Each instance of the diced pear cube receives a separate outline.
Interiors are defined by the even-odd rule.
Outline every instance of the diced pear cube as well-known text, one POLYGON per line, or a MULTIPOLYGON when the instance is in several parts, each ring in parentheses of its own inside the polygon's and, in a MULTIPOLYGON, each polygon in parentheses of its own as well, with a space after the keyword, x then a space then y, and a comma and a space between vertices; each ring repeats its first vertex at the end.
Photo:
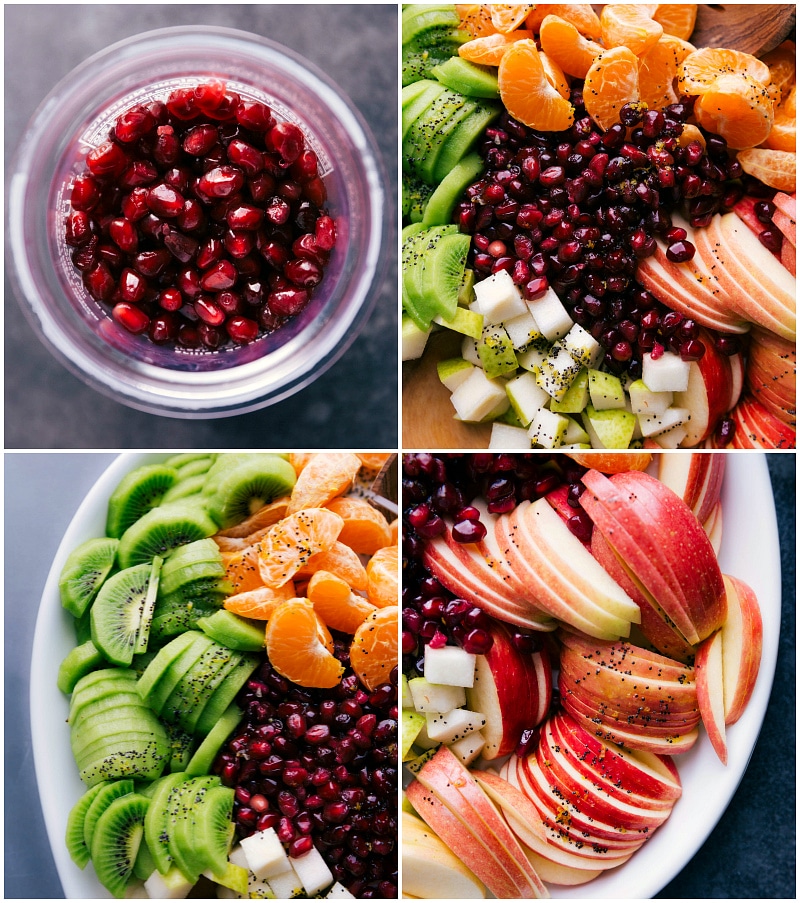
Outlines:
POLYGON ((643 437, 652 437, 662 433, 679 424, 683 424, 689 420, 691 415, 689 410, 685 408, 674 407, 670 407, 663 414, 650 416, 644 415, 639 415, 639 422, 643 437))
POLYGON ((401 709, 401 716, 400 732, 401 736, 401 757, 404 761, 409 755, 409 752, 416 741, 420 731, 425 724, 425 715, 412 709, 401 709))
POLYGON ((437 362, 437 374, 440 381, 451 393, 468 378, 471 372, 475 369, 474 365, 462 358, 450 358, 437 362))
MULTIPOLYGON (((257 878, 250 873, 248 883, 248 891, 244 898, 259 899, 274 899, 278 896, 273 889, 269 880, 265 878, 257 878)), ((298 886, 301 890, 302 886, 297 882, 298 886)))
POLYGON ((672 391, 654 392, 649 389, 642 379, 631 382, 628 388, 632 413, 637 415, 656 416, 662 415, 673 402, 673 395, 672 391))
POLYGON ((447 713, 437 714, 427 714, 427 733, 430 738, 445 744, 451 744, 472 732, 481 729, 486 723, 486 719, 482 714, 463 708, 459 708, 447 713))
POLYGON ((134 880, 129 880, 129 882, 126 886, 124 892, 124 899, 151 899, 143 882, 134 880))
POLYGON ((477 347, 478 343, 477 340, 467 336, 466 335, 462 341, 461 350, 461 357, 477 367, 482 367, 479 355, 478 354, 477 347))
POLYGON ((683 361, 679 355, 672 352, 665 351, 654 360, 651 353, 644 355, 642 361, 642 379, 647 387, 653 392, 684 392, 688 387, 690 368, 690 362, 683 361))
POLYGON ((549 408, 553 413, 570 414, 580 414, 589 402, 589 383, 587 370, 582 369, 575 378, 563 396, 560 400, 551 399, 549 408))
POLYGON ((482 315, 478 313, 463 307, 457 307, 456 311, 451 319, 447 320, 440 316, 435 317, 433 322, 446 327, 456 332, 478 339, 484 326, 484 319, 482 315))
POLYGON ((553 413, 545 408, 538 411, 527 431, 533 445, 551 449, 560 445, 568 427, 569 418, 560 414, 553 413))
POLYGON ((516 351, 522 351, 535 342, 542 341, 543 337, 534 318, 527 309, 519 316, 502 322, 516 351))
POLYGON ((549 341, 553 342, 566 336, 573 324, 573 320, 552 288, 548 288, 543 295, 533 300, 526 302, 529 310, 535 320, 540 331, 549 341))
POLYGON ((471 310, 483 315, 485 324, 496 324, 523 314, 526 310, 526 306, 519 290, 506 270, 502 270, 474 284, 475 302, 469 306, 471 310))
POLYGON ((526 371, 511 379, 507 382, 505 388, 512 407, 523 425, 528 426, 539 409, 545 406, 549 399, 547 392, 538 384, 535 375, 526 371))
POLYGON ((560 447, 565 447, 569 445, 586 445, 591 447, 590 437, 577 420, 573 418, 568 418, 569 422, 560 447))
POLYGON ((234 891, 235 893, 243 895, 247 893, 249 878, 249 873, 246 867, 244 867, 228 861, 226 870, 221 874, 215 874, 209 869, 203 872, 204 876, 221 887, 234 891))
POLYGON ((575 360, 587 368, 594 368, 603 355, 602 346, 595 340, 593 336, 578 323, 573 323, 563 340, 562 344, 575 360))
POLYGON ((684 422, 673 426, 667 430, 652 438, 661 447, 667 449, 677 449, 685 439, 688 433, 688 427, 684 422))
POLYGON ((290 869, 291 865, 282 844, 273 828, 268 828, 242 839, 241 846, 246 858, 249 871, 257 878, 271 878, 290 869))
POLYGON ((468 377, 451 395, 451 401, 459 419, 472 422, 480 422, 492 414, 502 413, 509 405, 508 397, 505 390, 505 383, 501 380, 489 378, 482 369, 476 367, 468 377))
POLYGON ((597 370, 589 370, 589 390, 592 406, 596 411, 616 409, 624 409, 626 404, 626 396, 620 379, 613 374, 597 370))
POLYGON ((511 340, 502 325, 496 324, 484 328, 477 347, 478 354, 483 370, 490 379, 502 376, 507 376, 515 373, 517 369, 517 360, 511 340))
POLYGON ((449 749, 465 766, 469 766, 480 754, 485 745, 485 739, 481 731, 475 731, 450 744, 449 749))
POLYGON ((269 879, 269 885, 275 898, 279 900, 289 900, 303 894, 303 885, 291 865, 289 870, 273 877, 269 879))
POLYGON ((549 353, 549 349, 539 347, 534 345, 522 352, 518 353, 517 358, 519 366, 528 371, 535 373, 539 370, 543 362, 549 353))
POLYGON ((409 681, 409 688, 416 711, 424 713, 443 713, 466 704, 466 695, 464 687, 432 683, 423 677, 417 677, 409 681))
POLYGON ((521 426, 515 426, 495 421, 492 425, 488 449, 501 451, 514 450, 528 450, 532 447, 525 428, 521 426))
POLYGON ((402 361, 419 359, 423 353, 432 329, 423 332, 405 312, 402 316, 401 327, 402 361))
POLYGON ((310 851, 298 857, 292 857, 290 861, 297 876, 300 880, 307 895, 313 897, 333 882, 333 875, 316 847, 312 847, 310 851))
POLYGON ((248 861, 244 850, 240 844, 231 849, 228 858, 230 862, 248 870, 249 868, 248 861))
POLYGON ((402 709, 414 709, 414 703, 408 685, 408 678, 403 674, 401 674, 401 689, 402 709))
POLYGON ((636 423, 636 417, 626 410, 619 408, 599 411, 589 404, 582 415, 584 428, 589 435, 593 447, 616 449, 625 449, 629 447, 636 423))
POLYGON ((476 655, 468 652, 457 646, 445 646, 437 648, 425 645, 423 675, 430 683, 461 687, 472 687, 474 683, 476 655))
POLYGON ((326 899, 356 899, 343 885, 338 882, 335 882, 326 895, 326 899))
MULTIPOLYGON (((431 739, 428 735, 427 728, 427 720, 420 729, 414 742, 414 745, 420 749, 427 751, 434 750, 440 745, 439 741, 431 739)), ((404 760, 405 764, 410 767, 409 760, 404 760)), ((422 718, 428 719, 426 715, 422 718)))
POLYGON ((544 360, 536 376, 538 385, 551 397, 561 401, 580 372, 582 367, 559 342, 555 342, 552 346, 548 355, 544 360))
POLYGON ((144 882, 144 887, 150 899, 185 899, 195 884, 183 875, 177 867, 173 867, 164 876, 156 869, 144 882))

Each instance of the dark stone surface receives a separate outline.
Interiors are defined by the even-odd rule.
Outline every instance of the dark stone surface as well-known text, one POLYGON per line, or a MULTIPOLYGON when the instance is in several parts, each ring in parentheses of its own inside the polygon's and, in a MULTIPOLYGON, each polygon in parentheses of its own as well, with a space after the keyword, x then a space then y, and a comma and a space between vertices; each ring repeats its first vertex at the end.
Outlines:
MULTIPOLYGON (((288 400, 260 411, 220 420, 182 420, 154 416, 129 409, 92 390, 66 370, 44 348, 21 313, 6 276, 5 359, 5 447, 10 448, 229 448, 263 446, 318 448, 397 448, 397 291, 396 244, 393 236, 388 250, 389 264, 369 322, 341 360, 311 386, 288 400)), ((54 85, 69 71, 93 53, 124 37, 168 25, 199 24, 225 25, 263 35, 292 48, 314 62, 347 93, 369 123, 380 146, 390 186, 397 185, 397 7, 393 5, 135 5, 18 5, 5 8, 5 147, 7 168, 30 116, 54 85), (31 66, 31 58, 47 63, 31 66)), ((395 191, 388 214, 394 219, 395 191)))

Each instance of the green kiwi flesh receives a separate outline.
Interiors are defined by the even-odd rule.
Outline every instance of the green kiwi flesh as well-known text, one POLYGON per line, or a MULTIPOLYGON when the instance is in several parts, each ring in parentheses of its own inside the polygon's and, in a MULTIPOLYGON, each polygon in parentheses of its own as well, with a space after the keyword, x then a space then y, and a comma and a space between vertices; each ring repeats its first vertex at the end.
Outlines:
POLYGON ((87 810, 84 822, 84 839, 87 849, 91 849, 92 841, 96 825, 101 815, 115 799, 134 792, 134 783, 130 778, 117 781, 104 782, 101 792, 95 796, 87 810))
POLYGON ((221 872, 225 870, 233 830, 232 813, 234 790, 230 788, 219 786, 199 786, 196 779, 185 782, 180 788, 180 803, 171 826, 169 836, 169 851, 178 868, 192 881, 196 881, 203 871, 221 872))
POLYGON ((192 755, 185 768, 186 773, 193 776, 199 776, 208 774, 219 751, 241 721, 243 713, 237 705, 231 704, 208 733, 192 755))
POLYGON ((473 152, 464 157, 445 177, 438 185, 430 196, 425 206, 422 221, 423 225, 428 227, 450 223, 454 207, 468 186, 478 178, 483 171, 483 162, 479 155, 473 152))
POLYGON ((160 505, 164 494, 178 480, 178 474, 173 468, 158 464, 148 464, 135 469, 126 475, 120 482, 109 499, 106 527, 106 532, 109 537, 120 538, 128 528, 152 509, 160 505))
POLYGON ((424 308, 436 310, 439 316, 450 321, 456 313, 459 291, 466 267, 467 257, 471 242, 470 236, 461 234, 445 235, 439 240, 432 252, 423 262, 420 277, 421 296, 424 300, 424 308))
POLYGON ((150 801, 140 794, 132 793, 114 800, 102 814, 96 825, 92 840, 91 856, 97 877, 107 890, 118 898, 124 897, 126 886, 131 876, 143 836, 145 818, 150 801))
POLYGON ((85 791, 72 808, 68 816, 65 837, 66 846, 71 858, 79 868, 84 869, 90 860, 90 850, 85 841, 84 826, 86 814, 94 798, 107 786, 109 782, 103 782, 85 791))
POLYGON ((64 659, 59 668, 57 679, 58 690, 68 695, 73 692, 75 686, 81 678, 90 672, 101 667, 107 661, 90 639, 86 642, 73 648, 64 659))
POLYGON ((252 455, 229 468, 215 481, 213 491, 205 489, 207 510, 220 528, 224 529, 242 521, 275 499, 290 494, 296 480, 296 474, 292 465, 283 458, 267 453, 252 455))
POLYGON ((118 559, 121 567, 126 568, 145 562, 150 562, 156 556, 164 557, 178 546, 211 536, 217 531, 217 526, 201 506, 184 500, 153 508, 126 530, 120 540, 118 559))
POLYGON ((115 563, 119 543, 117 539, 109 538, 93 538, 84 542, 70 553, 61 572, 59 580, 59 589, 63 607, 77 618, 82 616, 96 596, 115 563))
POLYGON ((143 651, 137 648, 137 641, 145 610, 152 569, 151 562, 126 568, 108 579, 101 589, 91 609, 91 619, 92 641, 100 652, 111 662, 121 665, 130 665, 135 651, 143 651))
POLYGON ((221 644, 233 650, 249 652, 257 652, 263 649, 265 645, 265 634, 263 622, 256 622, 248 620, 226 610, 222 609, 210 616, 201 618, 197 622, 197 626, 210 637, 221 644))

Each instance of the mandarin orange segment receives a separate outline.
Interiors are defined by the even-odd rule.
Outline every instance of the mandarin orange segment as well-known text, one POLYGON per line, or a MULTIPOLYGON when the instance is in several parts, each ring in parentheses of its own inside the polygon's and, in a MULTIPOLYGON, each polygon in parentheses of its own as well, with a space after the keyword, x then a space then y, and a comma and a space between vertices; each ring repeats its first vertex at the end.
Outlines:
POLYGON ((390 545, 398 545, 399 537, 399 519, 395 519, 389 524, 390 530, 390 545))
POLYGON ((474 38, 493 34, 498 32, 493 24, 490 9, 484 4, 456 4, 455 9, 460 19, 460 28, 467 30, 474 38))
POLYGON ((317 453, 306 463, 299 475, 292 491, 287 514, 292 514, 305 508, 322 507, 332 499, 346 492, 352 485, 361 467, 361 462, 357 455, 348 453, 317 453))
POLYGON ((263 581, 261 577, 259 566, 259 548, 256 543, 241 551, 222 553, 222 560, 226 573, 226 580, 231 584, 234 593, 244 592, 263 586, 263 581))
POLYGON ((501 100, 511 116, 530 127, 541 131, 563 131, 574 123, 574 108, 548 81, 536 44, 530 40, 522 40, 512 44, 499 65, 498 77, 501 100))
POLYGON ((353 589, 362 591, 367 589, 367 572, 358 555, 349 547, 337 541, 328 549, 311 556, 306 563, 297 573, 297 578, 309 578, 319 570, 328 570, 345 580, 353 589))
POLYGON ((673 86, 680 60, 678 49, 669 37, 660 40, 640 58, 639 73, 639 86, 640 100, 648 105, 649 109, 659 110, 678 100, 673 86))
POLYGON ((737 157, 745 172, 771 187, 789 193, 795 192, 797 176, 796 167, 796 153, 784 151, 758 148, 749 148, 738 152, 737 157))
POLYGON ((561 67, 544 52, 540 52, 540 57, 547 79, 551 86, 555 88, 562 98, 568 99, 570 96, 570 86, 567 78, 561 67))
POLYGON ((652 454, 648 452, 566 452, 567 455, 580 465, 607 474, 631 471, 642 471, 646 469, 652 460, 652 454))
POLYGON ((638 60, 635 54, 627 47, 619 46, 604 52, 596 58, 586 75, 583 96, 587 112, 601 128, 606 129, 619 120, 620 109, 627 103, 637 102, 639 98, 638 60))
POLYGON ((371 691, 383 684, 389 683, 392 669, 398 665, 398 606, 394 605, 371 613, 355 632, 350 650, 351 667, 365 687, 371 691))
POLYGON ((263 586, 247 591, 240 592, 227 598, 223 604, 224 608, 238 615, 257 620, 268 620, 279 605, 295 596, 294 585, 290 582, 279 588, 274 588, 263 586))
POLYGON ((702 48, 692 53, 683 60, 678 69, 678 91, 692 95, 701 95, 711 91, 718 90, 717 83, 720 78, 731 76, 753 79, 764 86, 770 85, 771 75, 768 66, 756 57, 740 51, 721 48, 702 48))
POLYGON ((267 655, 274 669, 285 678, 303 687, 331 688, 338 684, 344 672, 344 665, 332 654, 333 643, 329 632, 314 610, 313 605, 306 599, 295 598, 282 603, 275 609, 266 626, 265 637, 267 655))
POLYGON ((541 24, 540 39, 542 51, 567 74, 580 78, 584 78, 595 59, 603 50, 602 46, 584 37, 573 24, 557 15, 547 15, 541 24))
POLYGON ((315 453, 308 452, 295 452, 289 454, 289 461, 293 468, 298 476, 313 457, 315 453))
POLYGON ((521 25, 526 19, 529 13, 535 8, 535 4, 488 4, 488 7, 492 23, 497 31, 504 34, 510 33, 521 25))
POLYGON ((680 147, 685 147, 693 141, 697 141, 705 151, 706 145, 706 140, 705 136, 698 127, 690 123, 685 123, 681 133, 677 140, 680 147))
POLYGON ((785 102, 776 109, 772 128, 765 142, 765 146, 771 149, 796 153, 796 126, 797 122, 796 103, 796 86, 792 86, 791 90, 785 102))
POLYGON ((364 468, 371 471, 379 471, 387 462, 392 457, 392 453, 357 453, 357 456, 360 460, 364 468))
POLYGON ((665 33, 687 41, 694 31, 697 12, 697 4, 660 4, 657 8, 652 18, 663 27, 665 33))
POLYGON ((352 548, 358 554, 370 555, 390 543, 390 534, 388 522, 383 514, 364 499, 346 497, 332 500, 327 507, 342 517, 345 523, 337 540, 352 548))
POLYGON ((768 66, 771 78, 771 84, 775 86, 781 94, 781 99, 785 100, 796 79, 796 46, 793 41, 787 40, 761 58, 763 63, 768 66))
POLYGON ((601 34, 600 19, 590 4, 537 4, 535 8, 528 16, 526 20, 526 27, 535 32, 540 29, 545 18, 550 15, 556 16, 570 23, 584 36, 596 41, 600 40, 601 34))
POLYGON ((725 75, 717 79, 714 89, 701 95, 694 106, 694 116, 700 126, 725 138, 730 148, 737 149, 753 147, 765 141, 770 133, 774 118, 773 103, 764 85, 749 76, 735 75, 725 75))
POLYGON ((278 587, 288 582, 316 554, 332 547, 342 529, 344 522, 340 516, 325 508, 308 508, 288 516, 272 527, 260 545, 259 556, 259 568, 262 579, 267 586, 278 587))
POLYGON ((532 33, 525 29, 518 29, 509 34, 496 33, 475 38, 461 45, 458 49, 459 56, 468 61, 480 65, 487 65, 498 66, 509 47, 518 40, 532 39, 532 33))
POLYGON ((289 500, 288 496, 276 500, 264 506, 240 523, 226 530, 220 531, 218 535, 225 537, 240 538, 249 538, 251 534, 269 527, 273 525, 286 516, 289 500))
POLYGON ((398 604, 399 593, 398 580, 398 573, 399 559, 398 546, 392 545, 379 550, 375 553, 367 564, 366 570, 367 578, 367 597, 376 607, 381 608, 398 604))
POLYGON ((606 48, 626 47, 636 55, 642 55, 658 42, 664 31, 663 27, 651 17, 655 11, 653 5, 643 4, 622 4, 612 3, 604 6, 600 16, 602 42, 606 48))
POLYGON ((308 584, 307 595, 320 618, 332 629, 347 633, 353 634, 368 615, 375 611, 376 607, 361 596, 352 592, 348 584, 332 573, 318 570, 312 577, 308 584))

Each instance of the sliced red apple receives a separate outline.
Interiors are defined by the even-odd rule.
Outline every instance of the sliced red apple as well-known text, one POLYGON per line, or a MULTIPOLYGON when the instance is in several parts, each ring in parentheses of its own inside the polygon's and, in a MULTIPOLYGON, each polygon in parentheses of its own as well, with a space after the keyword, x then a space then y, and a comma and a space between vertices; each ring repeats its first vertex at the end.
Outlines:
POLYGON ((683 454, 663 454, 658 457, 658 479, 667 486, 687 504, 702 524, 709 518, 719 499, 724 478, 725 458, 724 454, 709 454, 705 452, 694 452, 683 454))
POLYGON ((730 409, 730 400, 733 388, 732 381, 731 359, 717 350, 712 339, 704 330, 701 335, 706 351, 699 360, 691 362, 687 390, 674 394, 673 405, 690 411, 690 419, 684 424, 687 434, 680 444, 684 448, 696 447, 716 429, 719 423, 730 409))
POLYGON ((722 543, 723 523, 723 514, 721 502, 718 502, 708 519, 704 522, 703 527, 716 554, 719 556, 722 543))
POLYGON ((731 413, 731 418, 736 426, 730 445, 734 448, 787 449, 796 447, 796 429, 779 419, 751 396, 745 394, 731 413))
POLYGON ((722 646, 722 632, 718 631, 701 643, 697 651, 695 665, 698 703, 704 726, 714 749, 721 762, 727 765, 727 749, 725 731, 722 646))
POLYGON ((749 586, 739 579, 724 575, 728 604, 728 617, 721 629, 722 647, 724 714, 726 725, 735 723, 742 715, 754 689, 760 665, 763 640, 763 625, 757 596, 749 586))

